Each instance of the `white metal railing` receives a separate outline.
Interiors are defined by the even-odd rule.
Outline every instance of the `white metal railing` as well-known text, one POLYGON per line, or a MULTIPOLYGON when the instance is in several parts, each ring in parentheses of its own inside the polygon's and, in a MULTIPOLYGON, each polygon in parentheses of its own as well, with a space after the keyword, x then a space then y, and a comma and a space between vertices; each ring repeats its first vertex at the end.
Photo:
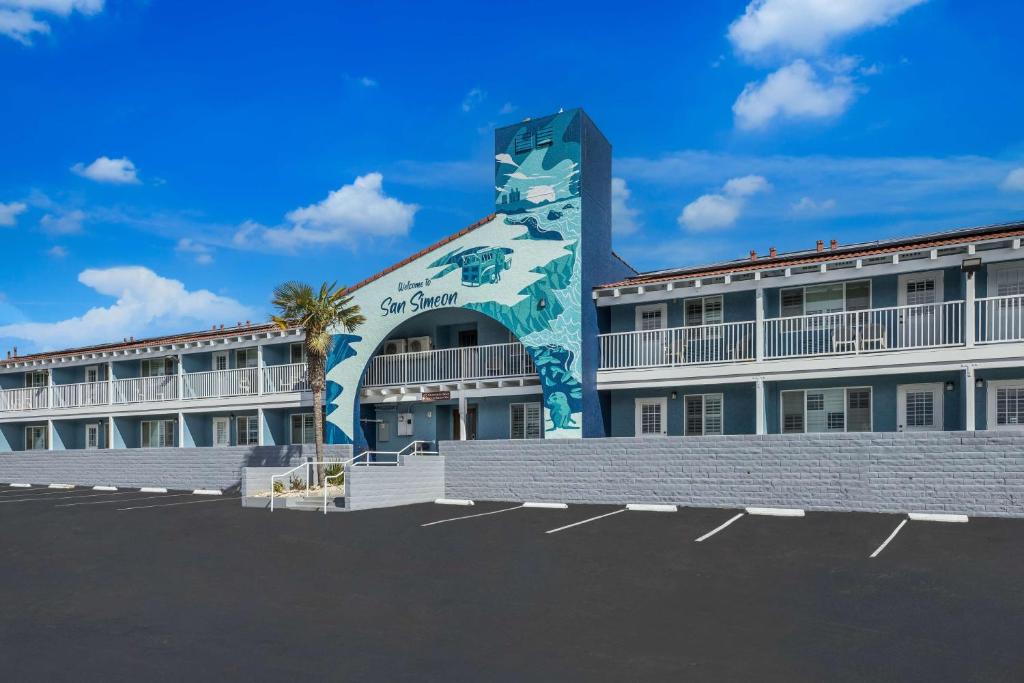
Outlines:
POLYGON ((107 404, 109 399, 108 384, 105 380, 97 382, 92 382, 69 384, 56 384, 52 387, 53 403, 53 408, 65 408, 95 406, 107 404))
POLYGON ((113 395, 113 402, 117 404, 125 404, 174 400, 178 398, 178 376, 172 375, 118 379, 112 381, 113 395))
POLYGON ((255 395, 259 393, 259 382, 260 370, 256 367, 248 367, 225 370, 185 373, 183 377, 184 399, 194 399, 255 395))
POLYGON ((304 362, 286 365, 268 366, 263 368, 263 391, 267 394, 304 391, 309 391, 310 387, 308 380, 307 366, 304 362))
POLYGON ((780 358, 863 353, 941 347, 964 344, 963 300, 931 304, 913 305, 779 318, 765 320, 764 358, 780 358))
POLYGON ((717 324, 604 334, 600 335, 601 369, 618 369, 718 363, 753 360, 755 356, 755 321, 743 321, 717 324))
MULTIPOLYGON (((303 485, 305 490, 305 494, 308 498, 310 491, 310 482, 314 475, 313 468, 321 466, 325 468, 333 466, 341 466, 343 472, 345 463, 350 463, 353 459, 343 461, 333 460, 320 463, 313 461, 307 461, 300 464, 283 473, 272 475, 270 482, 270 511, 274 512, 275 490, 275 481, 280 478, 289 477, 290 480, 296 471, 304 470, 303 477, 303 485)), ((326 494, 327 488, 325 480, 324 493, 325 491, 325 506, 326 504, 326 494)))
POLYGON ((1014 341, 1024 341, 1024 295, 1010 295, 982 298, 976 300, 976 341, 980 344, 1014 341))
POLYGON ((501 344, 443 349, 420 352, 376 355, 371 360, 365 373, 364 386, 385 386, 468 379, 479 379, 523 376, 536 373, 536 369, 528 350, 519 342, 501 344))
POLYGON ((17 388, 0 391, 0 411, 22 411, 47 408, 49 404, 47 387, 31 387, 27 388, 17 388))

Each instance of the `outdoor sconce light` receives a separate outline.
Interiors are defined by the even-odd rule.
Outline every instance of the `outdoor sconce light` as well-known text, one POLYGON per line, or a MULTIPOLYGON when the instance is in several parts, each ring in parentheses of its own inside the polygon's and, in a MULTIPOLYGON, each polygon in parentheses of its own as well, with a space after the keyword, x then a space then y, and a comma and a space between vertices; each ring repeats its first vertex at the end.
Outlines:
POLYGON ((432 417, 432 411, 427 410, 426 415, 427 419, 431 419, 432 417))
POLYGON ((966 273, 972 274, 980 270, 982 263, 982 259, 979 257, 963 258, 961 265, 961 270, 966 273))
POLYGON ((981 378, 977 378, 975 381, 975 387, 978 388, 983 388, 984 386, 984 380, 981 378))
POLYGON ((672 400, 676 400, 677 398, 677 392, 673 391, 672 393, 671 391, 670 397, 672 400))
POLYGON ((544 310, 546 307, 546 298, 540 298, 537 304, 537 309, 540 310, 544 310))
POLYGON ((945 384, 945 390, 948 391, 953 391, 955 384, 951 381, 947 381, 945 384))

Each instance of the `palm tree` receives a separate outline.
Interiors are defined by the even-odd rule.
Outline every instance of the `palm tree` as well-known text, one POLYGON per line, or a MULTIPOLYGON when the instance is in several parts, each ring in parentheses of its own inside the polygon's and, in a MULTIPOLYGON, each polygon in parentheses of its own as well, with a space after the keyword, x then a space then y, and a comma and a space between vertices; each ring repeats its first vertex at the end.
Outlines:
POLYGON ((332 344, 332 330, 341 328, 350 333, 366 321, 358 305, 351 305, 352 297, 346 295, 346 287, 339 288, 336 283, 322 283, 318 292, 308 284, 292 281, 277 286, 274 290, 272 304, 278 312, 270 318, 280 329, 299 328, 305 332, 305 346, 308 378, 313 394, 315 443, 317 466, 317 480, 320 485, 324 485, 323 454, 323 396, 326 359, 332 344))

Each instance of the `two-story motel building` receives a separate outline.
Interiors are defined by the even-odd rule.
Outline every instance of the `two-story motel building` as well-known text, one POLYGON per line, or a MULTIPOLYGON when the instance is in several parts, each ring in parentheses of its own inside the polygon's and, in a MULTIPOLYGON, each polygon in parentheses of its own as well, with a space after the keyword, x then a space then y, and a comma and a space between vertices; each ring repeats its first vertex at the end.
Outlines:
MULTIPOLYGON (((1024 223, 1011 223, 850 245, 821 240, 800 252, 753 251, 736 261, 637 274, 610 251, 610 145, 580 109, 499 128, 495 146, 496 213, 351 288, 368 321, 353 334, 338 334, 328 363, 327 439, 394 452, 417 440, 805 433, 809 432, 1024 429, 1024 223)), ((257 324, 0 359, 0 451, 295 444, 314 440, 301 332, 257 324)))

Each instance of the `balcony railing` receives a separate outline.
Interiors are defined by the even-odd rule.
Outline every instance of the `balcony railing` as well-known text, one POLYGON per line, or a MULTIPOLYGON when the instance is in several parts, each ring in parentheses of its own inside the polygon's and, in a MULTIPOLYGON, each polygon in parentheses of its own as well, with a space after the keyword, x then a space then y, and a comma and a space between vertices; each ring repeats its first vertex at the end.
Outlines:
POLYGON ((976 335, 977 343, 984 344, 1014 341, 1024 341, 1024 295, 1014 295, 983 298, 976 301, 976 335))
POLYGON ((371 387, 479 379, 491 379, 531 375, 536 373, 536 368, 526 348, 519 342, 492 345, 455 348, 409 353, 379 355, 372 358, 365 373, 364 386, 371 387))
MULTIPOLYGON (((0 412, 76 408, 179 400, 179 375, 118 379, 107 381, 0 390, 0 412)), ((190 373, 181 374, 181 399, 189 400, 258 395, 261 381, 263 394, 309 391, 306 364, 297 364, 190 373)))
POLYGON ((960 345, 964 343, 963 309, 964 301, 954 301, 932 304, 891 307, 856 311, 770 319, 765 321, 765 358, 770 359, 866 353, 929 348, 960 345))
POLYGON ((689 365, 753 360, 755 356, 755 321, 739 322, 608 334, 600 335, 601 369, 619 369, 689 365))

